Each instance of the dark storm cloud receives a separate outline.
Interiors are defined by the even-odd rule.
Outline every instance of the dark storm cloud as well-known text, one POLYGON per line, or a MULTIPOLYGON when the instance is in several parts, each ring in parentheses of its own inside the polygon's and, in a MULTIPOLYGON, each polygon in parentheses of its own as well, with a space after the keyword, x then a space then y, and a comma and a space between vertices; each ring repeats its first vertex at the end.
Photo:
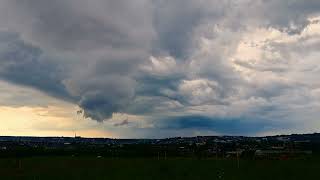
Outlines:
POLYGON ((201 23, 202 17, 204 17, 205 13, 201 7, 198 7, 198 4, 191 0, 183 1, 185 0, 177 0, 173 1, 163 0, 158 1, 154 1, 154 7, 155 11, 154 20, 155 29, 159 35, 158 39, 155 45, 159 46, 160 50, 167 52, 172 56, 176 57, 181 58, 185 57, 192 40, 192 34, 194 29, 197 25, 201 23), (183 8, 181 7, 183 3, 183 8))
POLYGON ((115 123, 114 125, 115 127, 128 125, 130 123, 127 118, 126 120, 124 120, 119 123, 115 123))
POLYGON ((278 27, 278 28, 287 32, 290 34, 295 34, 300 33, 303 29, 305 27, 309 24, 308 20, 308 16, 314 15, 319 13, 320 6, 320 2, 316 0, 299 1, 295 1, 287 0, 283 1, 271 0, 271 1, 260 4, 266 6, 263 10, 269 20, 270 26, 278 27), (273 13, 267 12, 267 10, 273 8, 273 12, 282 11, 277 13, 273 13))
MULTIPOLYGON (((44 53, 57 53, 63 57, 55 62, 59 65, 65 66, 62 74, 50 64, 46 62, 42 64, 52 68, 52 69, 40 67, 38 71, 44 71, 48 74, 58 74, 62 77, 52 82, 52 86, 57 85, 61 85, 62 89, 67 89, 69 93, 64 96, 71 96, 78 101, 79 106, 85 110, 85 116, 101 121, 112 116, 113 112, 123 112, 124 109, 134 96, 135 82, 130 76, 134 76, 140 64, 147 60, 149 56, 150 42, 154 35, 149 12, 151 8, 148 1, 137 1, 133 2, 121 1, 106 1, 94 0, 89 3, 83 0, 53 1, 47 1, 29 0, 24 2, 14 1, 10 1, 6 2, 14 13, 16 19, 25 23, 21 24, 12 23, 5 27, 19 32, 24 41, 29 42, 44 53)), ((26 79, 17 79, 15 80, 45 91, 51 91, 37 86, 37 84, 32 84, 26 79)), ((37 62, 31 62, 30 66, 38 66, 37 62)), ((50 83, 51 81, 42 82, 36 81, 41 84, 50 83)))
POLYGON ((278 130, 284 127, 289 127, 289 124, 284 124, 260 120, 249 120, 244 117, 234 118, 225 118, 200 116, 197 115, 193 116, 189 116, 173 117, 163 121, 163 125, 158 125, 162 128, 179 130, 183 129, 196 130, 200 131, 203 130, 208 130, 216 132, 220 134, 229 135, 250 135, 255 134, 259 132, 264 131, 278 130))
MULTIPOLYGON (((260 29, 278 31, 283 36, 293 39, 297 36, 302 36, 309 26, 318 21, 311 22, 310 18, 317 17, 320 11, 320 2, 316 0, 299 1, 257 0, 224 1, 210 0, 134 0, 130 1, 122 0, 54 0, 1 0, 0 5, 0 78, 10 82, 32 87, 53 96, 75 103, 84 110, 84 116, 100 121, 108 119, 115 113, 126 113, 138 115, 147 115, 156 119, 166 118, 171 115, 182 117, 175 120, 167 122, 166 128, 186 129, 193 127, 203 130, 213 129, 225 133, 239 133, 254 129, 254 134, 270 124, 264 122, 263 118, 239 118, 244 115, 248 117, 256 117, 257 112, 266 119, 280 116, 287 121, 291 113, 300 107, 298 101, 317 108, 313 100, 309 105, 305 99, 318 98, 317 90, 319 87, 314 78, 318 76, 316 57, 317 42, 308 42, 316 38, 313 34, 302 37, 300 46, 294 39, 292 43, 267 40, 261 49, 263 59, 234 59, 245 36, 260 29), (194 113, 204 113, 199 116, 181 116, 194 113), (310 67, 316 67, 311 71, 300 72, 310 67), (216 119, 215 116, 223 116, 223 119, 216 119)), ((249 37, 253 40, 258 37, 249 37)))
POLYGON ((47 93, 55 97, 60 98, 67 100, 73 101, 73 98, 71 97, 62 83, 64 73, 63 68, 60 69, 59 65, 53 63, 49 63, 46 58, 42 53, 41 49, 35 47, 22 41, 18 35, 14 33, 2 32, 0 34, 0 44, 1 48, 0 59, 0 78, 14 83, 22 85, 31 86, 42 91, 47 93))
POLYGON ((33 27, 25 27, 25 32, 32 40, 42 44, 62 50, 88 50, 105 47, 124 48, 128 48, 145 46, 144 40, 148 40, 153 28, 149 29, 147 13, 149 8, 147 1, 128 2, 123 0, 115 1, 106 1, 94 0, 89 2, 85 0, 60 0, 54 1, 44 0, 27 0, 22 2, 14 0, 10 4, 15 8, 18 19, 25 21, 25 25, 33 27))

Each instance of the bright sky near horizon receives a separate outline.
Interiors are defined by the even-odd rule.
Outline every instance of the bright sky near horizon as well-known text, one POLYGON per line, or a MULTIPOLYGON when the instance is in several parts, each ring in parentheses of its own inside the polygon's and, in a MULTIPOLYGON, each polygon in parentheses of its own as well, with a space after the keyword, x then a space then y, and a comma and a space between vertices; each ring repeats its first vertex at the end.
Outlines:
POLYGON ((88 137, 149 138, 176 136, 219 135, 247 135, 254 136, 295 133, 311 133, 320 131, 320 0, 314 0, 129 0, 23 0, 0 0, 0 135, 69 136, 79 135, 88 137))

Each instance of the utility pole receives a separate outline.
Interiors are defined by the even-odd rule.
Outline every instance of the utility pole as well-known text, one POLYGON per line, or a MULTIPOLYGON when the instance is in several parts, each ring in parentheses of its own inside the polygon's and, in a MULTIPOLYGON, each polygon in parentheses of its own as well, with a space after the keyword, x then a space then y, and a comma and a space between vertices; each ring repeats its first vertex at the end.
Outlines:
POLYGON ((240 167, 240 163, 239 156, 239 152, 237 150, 237 164, 238 170, 240 167))
POLYGON ((216 146, 216 161, 218 159, 219 147, 217 143, 216 146))

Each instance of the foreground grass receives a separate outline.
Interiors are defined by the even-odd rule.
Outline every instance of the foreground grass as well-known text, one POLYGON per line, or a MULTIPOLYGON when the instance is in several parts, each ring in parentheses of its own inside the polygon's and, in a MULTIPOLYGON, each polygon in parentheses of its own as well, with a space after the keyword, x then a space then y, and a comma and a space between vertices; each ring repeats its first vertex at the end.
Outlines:
POLYGON ((270 161, 266 160, 240 160, 240 168, 235 160, 206 160, 184 159, 170 159, 166 160, 146 159, 109 159, 90 157, 31 157, 33 158, 12 159, 0 159, 0 180, 13 179, 30 179, 34 180, 43 179, 88 179, 92 180, 97 179, 106 179, 115 180, 119 179, 142 180, 164 180, 179 179, 186 180, 190 179, 194 180, 209 179, 222 179, 247 180, 251 179, 258 180, 281 180, 285 179, 292 180, 297 179, 301 180, 316 179, 320 179, 320 162, 318 159, 306 160, 270 161))

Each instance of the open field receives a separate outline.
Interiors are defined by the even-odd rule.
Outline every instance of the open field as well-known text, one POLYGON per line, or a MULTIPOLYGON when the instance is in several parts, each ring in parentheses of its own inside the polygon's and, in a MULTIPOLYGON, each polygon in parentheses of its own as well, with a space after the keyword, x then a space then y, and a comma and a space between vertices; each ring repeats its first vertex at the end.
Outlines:
POLYGON ((288 160, 284 161, 274 160, 240 160, 239 168, 236 160, 220 160, 172 159, 163 160, 151 159, 114 159, 90 157, 30 157, 28 158, 15 159, 13 158, 4 158, 0 159, 0 180, 13 179, 28 179, 32 180, 45 179, 110 179, 115 180, 119 179, 142 180, 160 180, 181 179, 185 180, 192 179, 232 179, 236 180, 243 179, 267 180, 288 179, 292 180, 297 179, 301 180, 316 179, 320 179, 320 159, 316 158, 305 160, 288 160))

